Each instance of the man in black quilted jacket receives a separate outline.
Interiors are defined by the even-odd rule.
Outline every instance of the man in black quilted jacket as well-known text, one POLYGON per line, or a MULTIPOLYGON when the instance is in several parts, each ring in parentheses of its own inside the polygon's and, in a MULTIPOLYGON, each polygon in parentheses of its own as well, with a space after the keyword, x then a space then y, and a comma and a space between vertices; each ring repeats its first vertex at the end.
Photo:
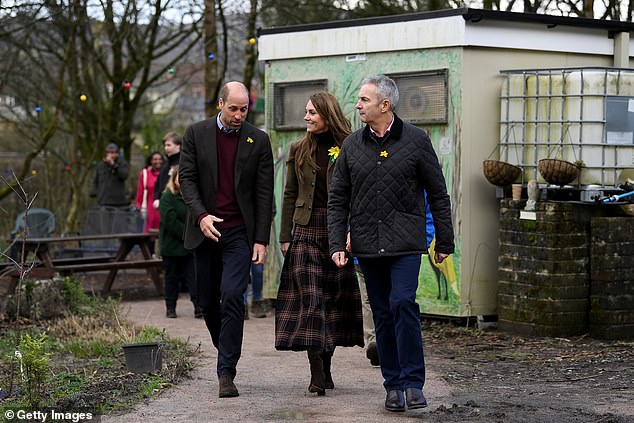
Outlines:
POLYGON ((422 254, 427 252, 425 205, 425 191, 432 213, 436 234, 435 263, 440 263, 454 251, 453 231, 450 202, 441 168, 429 138, 423 130, 403 121, 394 113, 399 97, 397 86, 391 78, 381 75, 364 79, 359 92, 356 107, 365 126, 347 137, 337 158, 328 201, 328 222, 330 253, 334 262, 340 267, 347 263, 346 247, 347 235, 350 242, 348 252, 356 256, 362 269, 375 322, 377 346, 386 394, 385 408, 393 412, 426 407, 427 403, 422 390, 425 379, 425 372, 419 306, 415 300, 422 254))

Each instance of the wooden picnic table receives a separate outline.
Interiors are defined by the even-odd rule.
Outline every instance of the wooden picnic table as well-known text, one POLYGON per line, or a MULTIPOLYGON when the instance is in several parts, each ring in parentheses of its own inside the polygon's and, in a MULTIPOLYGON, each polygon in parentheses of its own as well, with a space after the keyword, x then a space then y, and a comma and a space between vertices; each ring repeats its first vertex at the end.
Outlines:
MULTIPOLYGON (((119 269, 146 269, 159 294, 163 295, 163 287, 159 275, 159 269, 162 263, 161 259, 153 258, 150 249, 150 244, 156 233, 114 233, 112 234, 90 235, 79 235, 56 237, 18 239, 15 241, 21 249, 23 242, 25 254, 33 252, 39 261, 38 265, 31 270, 33 274, 40 277, 50 277, 56 273, 64 275, 93 271, 110 270, 102 289, 102 294, 109 294, 119 269), (98 241, 117 239, 119 246, 114 256, 106 256, 86 257, 66 259, 55 259, 51 257, 51 247, 55 244, 60 244, 72 242, 98 241), (143 256, 143 260, 128 260, 128 255, 137 244, 143 256)), ((13 279, 19 276, 14 269, 5 269, 3 273, 9 273, 13 279)), ((16 286, 12 284, 9 289, 11 293, 16 286)))

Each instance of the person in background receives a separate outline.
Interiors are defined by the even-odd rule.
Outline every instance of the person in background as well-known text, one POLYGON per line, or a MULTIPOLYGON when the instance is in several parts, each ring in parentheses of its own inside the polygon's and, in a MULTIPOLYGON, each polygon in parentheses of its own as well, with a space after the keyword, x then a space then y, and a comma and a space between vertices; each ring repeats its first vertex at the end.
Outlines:
POLYGON ((202 312, 198 306, 195 295, 195 272, 192 252, 184 247, 183 238, 187 209, 181 194, 180 187, 178 165, 171 168, 170 177, 165 190, 162 195, 159 208, 160 212, 160 228, 159 232, 160 250, 165 272, 165 294, 166 314, 167 318, 177 318, 176 307, 181 284, 184 282, 189 286, 190 298, 194 306, 194 313, 196 318, 202 318, 202 312))
POLYGON ((335 167, 328 203, 328 225, 331 257, 338 267, 350 265, 346 250, 346 238, 349 230, 351 251, 358 259, 364 275, 375 324, 377 347, 386 392, 385 409, 398 412, 426 407, 427 403, 422 389, 425 381, 425 367, 421 332, 420 307, 415 301, 422 254, 427 252, 425 205, 425 191, 432 213, 436 235, 435 263, 442 263, 454 250, 453 231, 450 202, 441 168, 429 137, 423 130, 403 121, 394 113, 399 97, 396 83, 387 76, 381 75, 363 80, 358 95, 357 109, 361 120, 367 125, 349 136, 344 143, 335 167))
MULTIPOLYGON (((261 264, 257 264, 251 263, 251 277, 250 281, 251 289, 251 308, 250 313, 257 318, 265 318, 267 314, 266 308, 262 299, 264 266, 261 264)), ((248 292, 245 292, 244 296, 245 312, 245 320, 249 320, 248 292)))
POLYGON ((305 120, 307 128, 306 134, 298 141, 291 145, 287 165, 286 185, 284 190, 280 233, 279 237, 282 253, 285 257, 276 304, 275 323, 275 348, 280 350, 307 351, 311 376, 308 391, 324 396, 326 389, 334 389, 334 383, 331 372, 331 363, 336 346, 363 346, 363 331, 360 295, 353 264, 338 268, 330 259, 328 248, 327 217, 328 189, 339 151, 345 138, 350 132, 350 125, 335 97, 327 92, 320 91, 310 96, 306 106, 305 120))
POLYGON ((140 211, 144 221, 144 231, 148 232, 159 229, 160 215, 159 211, 152 206, 156 184, 159 174, 160 169, 164 162, 163 157, 159 152, 153 152, 146 158, 146 166, 140 171, 136 197, 136 208, 140 211))
POLYGON ((159 207, 160 198, 164 190, 169 179, 168 173, 172 167, 179 164, 180 156, 180 151, 182 143, 182 136, 175 132, 167 132, 163 138, 163 146, 167 159, 161 167, 157 180, 153 198, 153 208, 158 209, 159 207))
POLYGON ((217 370, 220 398, 237 397, 239 393, 234 381, 241 352, 244 327, 244 293, 248 286, 251 263, 262 264, 265 260, 271 227, 274 178, 273 157, 269 135, 245 121, 248 111, 248 92, 244 84, 233 80, 222 87, 218 104, 220 112, 210 119, 190 125, 185 132, 180 160, 180 178, 182 194, 189 211, 185 229, 185 247, 194 250, 196 277, 197 300, 202 308, 205 322, 218 353, 217 370))
MULTIPOLYGON (((252 263, 251 268, 251 283, 250 281, 251 289, 251 313, 257 318, 265 318, 269 309, 268 301, 263 299, 264 275, 264 264, 256 264, 252 263)), ((245 301, 245 320, 249 320, 248 293, 245 291, 244 303, 245 301)), ((276 210, 275 201, 273 201, 272 208, 272 217, 276 216, 276 210)))
POLYGON ((95 172, 95 176, 90 196, 96 198, 97 204, 101 207, 126 207, 131 205, 126 192, 125 182, 129 175, 129 167, 126 161, 120 156, 118 145, 111 143, 105 147, 105 157, 97 166, 95 172))
POLYGON ((366 356, 372 366, 379 366, 380 362, 377 347, 375 330, 371 306, 369 301, 364 277, 356 257, 354 259, 355 271, 359 285, 362 304, 363 320, 363 330, 366 356))

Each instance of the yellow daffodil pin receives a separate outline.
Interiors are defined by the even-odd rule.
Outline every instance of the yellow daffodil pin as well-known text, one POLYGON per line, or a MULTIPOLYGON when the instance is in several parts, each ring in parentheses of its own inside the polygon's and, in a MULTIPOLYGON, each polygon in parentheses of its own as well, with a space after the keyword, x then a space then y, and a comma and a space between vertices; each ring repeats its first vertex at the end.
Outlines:
POLYGON ((337 158, 340 152, 340 148, 337 146, 332 146, 328 151, 328 153, 330 157, 332 162, 334 162, 337 158))
POLYGON ((380 152, 380 157, 382 157, 387 158, 388 156, 388 152, 385 150, 384 150, 380 152))
POLYGON ((246 141, 249 143, 253 143, 255 141, 250 137, 248 137, 246 141))

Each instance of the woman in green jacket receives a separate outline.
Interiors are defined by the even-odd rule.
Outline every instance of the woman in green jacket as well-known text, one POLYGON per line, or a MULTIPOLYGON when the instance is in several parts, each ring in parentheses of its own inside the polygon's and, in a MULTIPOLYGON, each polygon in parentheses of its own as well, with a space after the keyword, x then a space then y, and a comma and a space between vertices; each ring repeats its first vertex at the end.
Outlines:
POLYGON ((362 320, 360 295, 354 268, 350 260, 350 265, 339 269, 329 257, 326 208, 328 200, 328 188, 337 156, 344 139, 350 132, 350 125, 335 97, 326 92, 320 91, 310 96, 306 106, 306 134, 297 142, 291 145, 287 165, 279 242, 285 259, 276 304, 275 347, 279 350, 307 351, 310 366, 311 378, 308 390, 323 396, 326 389, 334 389, 334 384, 331 372, 331 362, 336 346, 363 346, 362 320))
POLYGON ((173 166, 170 170, 170 177, 159 203, 160 219, 159 237, 160 249, 165 271, 165 287, 166 317, 171 318, 176 318, 176 306, 182 279, 186 283, 189 289, 191 300, 194 305, 196 318, 202 318, 202 314, 196 304, 195 289, 195 278, 193 257, 192 252, 184 247, 183 237, 187 208, 181 195, 180 188, 178 166, 173 166))

